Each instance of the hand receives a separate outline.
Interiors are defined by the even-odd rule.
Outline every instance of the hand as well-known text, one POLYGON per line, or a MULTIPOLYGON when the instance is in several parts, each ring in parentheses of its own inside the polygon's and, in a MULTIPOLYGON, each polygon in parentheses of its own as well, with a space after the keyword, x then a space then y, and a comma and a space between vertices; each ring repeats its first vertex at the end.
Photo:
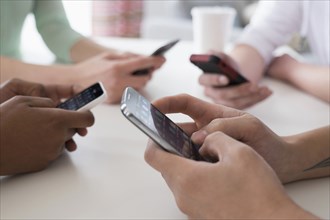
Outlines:
POLYGON ((144 76, 133 76, 132 73, 136 70, 148 68, 151 68, 153 71, 161 66, 165 61, 165 57, 137 56, 130 56, 127 58, 123 58, 112 60, 109 59, 109 53, 104 53, 81 63, 75 65, 73 71, 76 75, 76 77, 85 88, 96 81, 102 81, 108 94, 108 103, 116 103, 120 101, 123 92, 126 87, 130 86, 138 90, 144 87, 151 78, 151 74, 144 76))
POLYGON ((292 154, 287 151, 291 148, 280 138, 253 116, 241 111, 227 107, 209 103, 198 99, 188 95, 177 95, 179 96, 166 97, 158 100, 153 103, 162 113, 182 113, 191 117, 194 122, 192 123, 179 124, 188 134, 192 134, 192 140, 197 144, 202 144, 206 136, 217 131, 221 131, 255 148, 258 153, 262 155, 265 159, 272 167, 283 182, 290 182, 294 176, 292 174, 296 168, 288 166, 288 164, 295 165, 289 161, 292 154))
MULTIPOLYGON (((277 135, 259 120, 255 117, 249 114, 241 112, 242 113, 236 113, 235 117, 232 113, 231 117, 214 118, 209 124, 192 134, 192 140, 197 144, 203 144, 207 136, 215 132, 220 131, 231 137, 244 143, 250 146, 265 159, 274 170, 282 182, 285 183, 291 182, 297 180, 301 169, 298 164, 298 158, 296 158, 297 153, 293 152, 294 146, 282 138, 277 135)), ((232 112, 232 110, 228 109, 226 111, 232 112)), ((221 105, 217 108, 222 109, 221 105)))
POLYGON ((0 105, 1 121, 1 135, 3 135, 1 139, 1 160, 0 175, 11 175, 21 173, 38 171, 43 169, 60 155, 67 143, 67 148, 74 150, 75 144, 72 138, 75 133, 77 128, 84 128, 77 132, 82 136, 86 134, 85 128, 91 126, 94 122, 93 115, 89 112, 79 112, 71 111, 55 108, 55 102, 48 98, 20 96, 15 96, 0 105))
POLYGON ((187 134, 191 134, 194 132, 199 130, 210 123, 213 120, 219 118, 229 118, 238 116, 245 115, 245 113, 235 109, 210 103, 185 94, 180 95, 172 96, 162 98, 153 102, 153 105, 165 114, 172 113, 182 113, 187 115, 191 117, 194 122, 190 123, 182 123, 178 125, 184 128, 187 132, 187 134))
POLYGON ((220 162, 214 163, 198 162, 174 155, 157 148, 155 144, 150 140, 145 155, 145 160, 154 168, 161 173, 175 197, 177 205, 183 213, 194 219, 274 219, 309 218, 314 217, 300 209, 285 193, 284 190, 273 171, 261 157, 248 146, 235 140, 220 132, 215 132, 207 137, 200 150, 202 155, 216 157, 220 162))
POLYGON ((61 99, 68 98, 74 95, 80 90, 79 86, 69 85, 51 85, 45 86, 41 84, 25 81, 18 79, 12 79, 0 85, 0 104, 7 100, 15 96, 19 95, 26 96, 44 97, 51 98, 57 105, 61 99))
MULTIPOLYGON (((229 83, 229 79, 225 75, 219 74, 206 74, 201 75, 199 79, 200 84, 205 87, 204 91, 205 95, 211 98, 215 103, 222 104, 232 107, 241 109, 249 107, 265 99, 273 93, 265 86, 259 86, 251 82, 245 83, 235 86, 226 87, 229 83)), ((214 54, 218 56, 227 63, 233 68, 237 71, 240 72, 239 68, 235 61, 229 56, 223 53, 214 54)))

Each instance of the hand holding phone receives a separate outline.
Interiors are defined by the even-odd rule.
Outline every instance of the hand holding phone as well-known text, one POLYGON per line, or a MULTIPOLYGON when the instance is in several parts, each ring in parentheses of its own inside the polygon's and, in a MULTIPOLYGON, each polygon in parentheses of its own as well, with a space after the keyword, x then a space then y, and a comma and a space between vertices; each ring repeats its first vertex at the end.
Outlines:
POLYGON ((163 150, 176 154, 183 157, 188 158, 195 160, 205 160, 198 152, 200 146, 196 145, 185 132, 164 114, 155 107, 144 97, 137 92, 132 88, 128 87, 125 91, 122 98, 121 106, 121 110, 124 116, 143 132, 159 145, 163 150))
POLYGON ((190 57, 190 61, 195 65, 201 69, 205 73, 223 74, 224 75, 229 79, 229 83, 228 86, 237 85, 247 82, 249 81, 244 77, 237 71, 222 59, 219 57, 214 55, 202 54, 192 54, 190 57))
POLYGON ((67 109, 68 110, 81 111, 85 111, 89 110, 106 99, 106 92, 101 82, 98 82, 85 89, 71 98, 58 105, 57 108, 67 109))
MULTIPOLYGON (((161 47, 154 51, 150 56, 162 56, 176 44, 179 42, 179 39, 172 41, 161 47)), ((146 69, 138 70, 133 72, 132 74, 136 76, 143 75, 147 75, 150 71, 150 69, 148 68, 146 69)))

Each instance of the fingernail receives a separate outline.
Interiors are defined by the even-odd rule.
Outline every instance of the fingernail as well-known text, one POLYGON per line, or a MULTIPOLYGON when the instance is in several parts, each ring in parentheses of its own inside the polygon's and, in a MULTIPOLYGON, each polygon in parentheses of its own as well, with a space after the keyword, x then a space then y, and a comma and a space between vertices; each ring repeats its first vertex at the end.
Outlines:
POLYGON ((228 83, 229 82, 227 77, 221 75, 221 76, 218 77, 218 82, 222 85, 227 85, 228 83))
POLYGON ((191 137, 192 140, 196 143, 203 143, 205 139, 208 134, 205 130, 199 130, 201 131, 194 132, 191 137))

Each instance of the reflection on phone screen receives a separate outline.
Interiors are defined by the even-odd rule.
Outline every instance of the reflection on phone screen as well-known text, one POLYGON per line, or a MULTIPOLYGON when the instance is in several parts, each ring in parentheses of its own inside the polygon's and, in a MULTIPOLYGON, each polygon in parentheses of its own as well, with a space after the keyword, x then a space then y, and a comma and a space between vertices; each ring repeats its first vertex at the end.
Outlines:
POLYGON ((195 160, 203 160, 198 152, 199 148, 196 144, 192 142, 189 136, 179 127, 164 114, 155 107, 146 99, 138 93, 130 93, 131 97, 131 101, 127 101, 127 108, 129 109, 130 113, 134 115, 141 123, 145 125, 156 134, 174 148, 178 153, 184 157, 189 158, 195 160))

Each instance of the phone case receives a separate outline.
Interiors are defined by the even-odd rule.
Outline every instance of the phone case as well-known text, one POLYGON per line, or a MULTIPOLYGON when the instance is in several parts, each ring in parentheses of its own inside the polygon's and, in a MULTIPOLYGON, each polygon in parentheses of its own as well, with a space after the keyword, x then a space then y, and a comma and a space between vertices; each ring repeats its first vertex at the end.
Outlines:
POLYGON ((224 75, 228 77, 229 81, 228 87, 229 86, 238 85, 242 83, 248 82, 248 80, 235 70, 229 65, 225 63, 222 59, 214 55, 194 54, 190 56, 190 61, 195 65, 201 69, 205 73, 223 74, 224 75))

